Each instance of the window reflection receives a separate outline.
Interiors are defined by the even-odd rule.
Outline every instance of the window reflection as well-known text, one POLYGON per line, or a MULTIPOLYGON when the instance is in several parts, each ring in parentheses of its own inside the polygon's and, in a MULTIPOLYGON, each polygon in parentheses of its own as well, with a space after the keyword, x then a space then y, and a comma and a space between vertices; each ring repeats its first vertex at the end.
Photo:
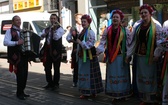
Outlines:
POLYGON ((34 24, 35 28, 36 29, 38 34, 40 34, 42 31, 44 29, 50 25, 51 23, 48 21, 33 21, 32 23, 34 24))

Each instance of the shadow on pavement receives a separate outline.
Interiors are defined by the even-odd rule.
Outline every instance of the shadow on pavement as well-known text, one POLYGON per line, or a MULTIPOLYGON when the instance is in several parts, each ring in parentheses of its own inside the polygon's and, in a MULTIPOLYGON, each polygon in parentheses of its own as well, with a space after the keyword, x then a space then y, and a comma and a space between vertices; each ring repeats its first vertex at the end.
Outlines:
MULTIPOLYGON (((138 99, 134 98, 131 97, 129 100, 125 101, 121 101, 114 104, 111 103, 111 98, 103 93, 99 94, 98 95, 96 98, 91 98, 87 99, 84 101, 80 99, 79 98, 80 94, 77 87, 72 87, 72 75, 68 74, 61 74, 60 79, 60 88, 56 90, 46 90, 42 88, 45 84, 46 85, 45 75, 43 74, 31 72, 29 72, 27 84, 27 86, 25 90, 26 93, 30 94, 31 97, 27 100, 25 105, 38 105, 43 104, 56 105, 60 105, 64 104, 65 105, 70 105, 68 104, 76 105, 72 102, 79 102, 84 104, 85 102, 85 105, 90 101, 94 103, 95 104, 88 104, 91 105, 133 105, 138 105, 139 103, 138 99), (60 103, 60 104, 57 103, 61 102, 60 103), (55 101, 57 100, 58 102, 55 101)), ((15 75, 14 73, 10 73, 7 68, 1 68, 1 64, 0 67, 0 97, 2 96, 7 98, 6 100, 7 102, 9 97, 11 100, 15 100, 16 100, 15 94, 16 90, 16 80, 15 75)), ((11 104, 13 105, 16 105, 16 103, 14 102, 15 104, 11 104)), ((0 105, 3 105, 1 102, 0 103, 0 105)), ((21 105, 23 104, 24 103, 23 101, 21 105)), ((4 99, 2 102, 5 101, 4 99)))

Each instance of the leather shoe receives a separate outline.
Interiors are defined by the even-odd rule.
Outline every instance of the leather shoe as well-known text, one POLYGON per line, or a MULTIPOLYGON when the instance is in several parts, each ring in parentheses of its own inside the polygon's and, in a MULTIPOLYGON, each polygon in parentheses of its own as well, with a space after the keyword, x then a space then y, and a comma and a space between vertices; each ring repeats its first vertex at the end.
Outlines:
POLYGON ((77 84, 75 83, 74 82, 72 86, 74 87, 77 87, 77 84))
POLYGON ((26 94, 24 94, 24 97, 30 97, 30 95, 26 94))
POLYGON ((82 95, 78 98, 83 99, 85 99, 89 97, 87 96, 82 95))
POLYGON ((58 84, 54 86, 57 88, 59 88, 59 84, 58 84))
POLYGON ((51 90, 59 89, 59 85, 58 84, 54 86, 53 86, 51 90))
POLYGON ((24 95, 20 95, 16 97, 21 100, 25 100, 25 99, 24 95))
POLYGON ((52 88, 52 86, 48 84, 49 85, 44 86, 43 88, 47 89, 52 88))

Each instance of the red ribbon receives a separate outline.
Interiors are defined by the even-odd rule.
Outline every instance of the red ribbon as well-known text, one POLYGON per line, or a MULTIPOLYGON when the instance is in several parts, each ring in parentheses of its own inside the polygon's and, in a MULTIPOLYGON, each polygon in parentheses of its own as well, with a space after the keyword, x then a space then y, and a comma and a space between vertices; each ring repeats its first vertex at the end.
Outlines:
POLYGON ((10 63, 9 66, 9 70, 12 74, 13 70, 16 75, 17 71, 17 67, 14 65, 10 63))

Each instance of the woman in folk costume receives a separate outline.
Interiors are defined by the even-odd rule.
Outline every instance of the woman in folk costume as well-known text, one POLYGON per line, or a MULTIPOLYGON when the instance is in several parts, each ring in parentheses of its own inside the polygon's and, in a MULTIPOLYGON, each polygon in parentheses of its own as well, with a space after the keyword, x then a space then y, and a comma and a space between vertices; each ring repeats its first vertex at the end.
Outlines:
POLYGON ((133 27, 133 35, 130 35, 128 39, 129 45, 128 49, 127 50, 127 55, 126 60, 127 62, 129 58, 134 52, 134 56, 133 67, 134 65, 133 71, 135 71, 133 75, 134 75, 136 79, 136 83, 138 91, 139 96, 143 102, 139 104, 142 105, 146 105, 150 103, 154 103, 156 102, 157 88, 157 66, 156 62, 153 61, 154 55, 154 51, 156 47, 156 41, 158 40, 158 36, 161 35, 162 31, 162 27, 159 24, 155 23, 151 17, 154 11, 152 7, 147 4, 145 4, 141 6, 139 10, 141 18, 142 18, 141 21, 136 22, 136 23, 133 27))
POLYGON ((154 55, 156 59, 157 59, 164 54, 164 60, 162 69, 161 78, 162 82, 163 80, 163 85, 162 100, 162 105, 168 105, 168 21, 165 21, 163 25, 163 34, 160 36, 160 40, 157 41, 157 45, 158 45, 156 49, 155 50, 154 55))
POLYGON ((114 10, 111 19, 112 17, 112 24, 108 27, 105 30, 103 34, 99 45, 96 50, 97 50, 97 54, 99 54, 105 51, 106 70, 106 75, 105 92, 106 94, 112 96, 113 99, 112 99, 114 102, 114 99, 124 99, 130 96, 131 94, 130 75, 129 64, 127 63, 125 63, 126 47, 126 40, 127 36, 126 34, 130 31, 128 30, 126 31, 124 27, 121 26, 121 22, 124 17, 124 15, 121 10, 114 10), (106 45, 106 50, 105 48, 106 45))
POLYGON ((77 40, 76 40, 78 44, 77 48, 78 60, 78 83, 79 91, 80 91, 82 95, 79 97, 82 99, 88 97, 86 96, 91 96, 95 97, 95 95, 101 92, 103 92, 103 88, 102 79, 101 75, 100 68, 94 45, 95 43, 95 34, 92 29, 91 31, 90 24, 92 20, 89 15, 84 15, 81 17, 82 25, 83 29, 79 36, 77 40))

